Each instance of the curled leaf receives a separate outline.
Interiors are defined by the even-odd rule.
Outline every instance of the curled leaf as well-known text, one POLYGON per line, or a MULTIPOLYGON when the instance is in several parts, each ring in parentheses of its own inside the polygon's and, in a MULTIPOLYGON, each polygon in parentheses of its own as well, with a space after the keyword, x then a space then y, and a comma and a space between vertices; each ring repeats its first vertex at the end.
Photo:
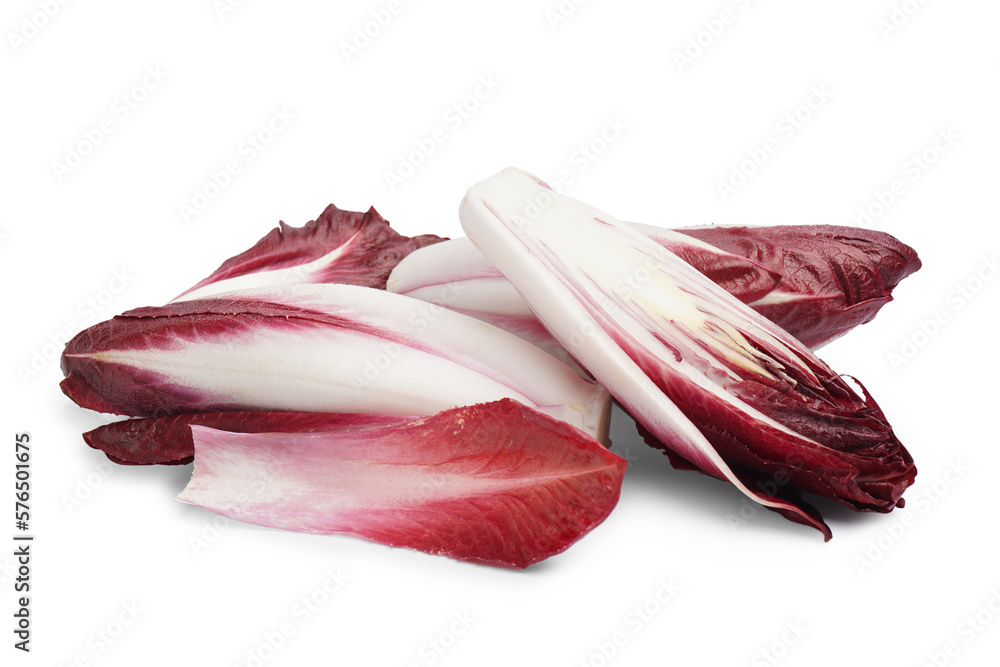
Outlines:
POLYGON ((177 297, 174 302, 215 296, 229 291, 299 283, 341 283, 384 289, 389 274, 400 261, 415 250, 445 240, 431 234, 410 238, 399 234, 372 208, 365 213, 345 211, 330 204, 318 218, 301 227, 292 227, 283 222, 249 249, 227 260, 211 275, 177 297))

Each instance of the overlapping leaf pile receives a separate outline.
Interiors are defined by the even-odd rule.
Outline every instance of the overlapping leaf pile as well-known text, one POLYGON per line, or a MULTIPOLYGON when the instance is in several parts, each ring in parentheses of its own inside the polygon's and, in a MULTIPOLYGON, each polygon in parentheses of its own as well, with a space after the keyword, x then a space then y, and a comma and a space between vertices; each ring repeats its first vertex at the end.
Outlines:
POLYGON ((603 521, 617 503, 627 463, 607 449, 611 396, 632 415, 648 443, 667 452, 673 465, 729 481, 758 503, 831 536, 829 529, 801 493, 821 494, 861 511, 887 512, 899 505, 917 470, 872 397, 859 394, 810 350, 873 318, 899 281, 921 266, 913 250, 884 233, 830 226, 665 229, 626 223, 554 192, 525 172, 509 169, 471 188, 459 211, 468 239, 399 236, 373 209, 361 215, 330 207, 302 229, 282 225, 166 306, 136 309, 87 329, 66 344, 62 390, 84 408, 131 417, 84 433, 85 441, 119 464, 194 464, 193 477, 179 499, 249 523, 309 532, 354 534, 376 542, 505 567, 525 567, 564 550, 603 521))

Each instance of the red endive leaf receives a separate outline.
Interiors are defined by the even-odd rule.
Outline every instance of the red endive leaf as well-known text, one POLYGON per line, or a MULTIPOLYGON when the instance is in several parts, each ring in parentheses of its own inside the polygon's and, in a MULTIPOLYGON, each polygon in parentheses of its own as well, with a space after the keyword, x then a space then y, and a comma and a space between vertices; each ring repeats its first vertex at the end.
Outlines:
MULTIPOLYGON (((641 232, 688 263, 713 282, 814 349, 873 319, 883 305, 892 300, 892 291, 901 280, 922 266, 914 250, 888 234, 866 229, 825 225, 687 228, 672 230, 636 223, 623 223, 641 232)), ((468 238, 457 238, 412 252, 392 270, 386 289, 450 308, 506 329, 564 359, 569 357, 537 319, 516 289, 468 238)))
POLYGON ((388 277, 393 268, 413 250, 445 240, 433 235, 423 235, 411 238, 399 234, 372 208, 366 213, 344 211, 330 204, 318 218, 301 227, 292 227, 283 222, 249 249, 225 261, 213 274, 179 296, 175 301, 202 298, 234 290, 295 283, 341 283, 384 289, 388 277))
POLYGON ((411 419, 407 417, 390 415, 263 411, 259 412, 232 411, 228 412, 205 412, 174 414, 160 417, 129 419, 104 425, 82 435, 88 445, 105 453, 112 462, 125 465, 152 465, 156 464, 179 465, 190 463, 194 456, 194 446, 190 426, 197 425, 236 433, 289 432, 304 433, 340 428, 360 429, 391 424, 411 419))
MULTIPOLYGON (((716 279, 718 284, 810 347, 816 348, 873 319, 884 304, 892 300, 892 291, 900 281, 920 268, 922 263, 912 248, 883 232, 858 228, 828 225, 800 225, 765 227, 718 227, 677 230, 682 234, 695 238, 721 250, 759 260, 767 259, 779 268, 780 282, 767 292, 756 296, 734 291, 716 279)), ((682 257, 697 267, 697 263, 682 257)))
POLYGON ((452 311, 432 312, 424 302, 381 290, 341 284, 302 284, 234 292, 224 296, 133 310, 81 332, 68 343, 62 357, 63 391, 82 407, 140 417, 161 417, 177 413, 239 411, 281 411, 382 414, 428 416, 448 408, 512 398, 571 423, 601 439, 605 438, 610 399, 605 389, 579 376, 572 368, 514 335, 452 311))
POLYGON ((505 400, 453 409, 405 423, 359 430, 341 428, 321 433, 236 434, 194 425, 195 467, 191 481, 178 498, 234 519, 259 525, 313 533, 340 533, 356 535, 375 542, 502 567, 523 568, 561 552, 603 521, 617 503, 626 462, 580 431, 511 400, 505 400))
POLYGON ((586 204, 556 194, 531 175, 511 168, 471 188, 459 211, 463 226, 471 239, 519 291, 551 333, 661 444, 690 466, 731 483, 752 498, 792 519, 829 533, 816 512, 795 500, 800 492, 818 493, 861 511, 887 512, 902 504, 902 495, 917 475, 913 460, 872 398, 862 389, 862 396, 797 339, 733 297, 662 244, 586 204), (756 484, 766 478, 780 491, 778 496, 756 484), (526 214, 527 203, 537 203, 532 215, 526 214))

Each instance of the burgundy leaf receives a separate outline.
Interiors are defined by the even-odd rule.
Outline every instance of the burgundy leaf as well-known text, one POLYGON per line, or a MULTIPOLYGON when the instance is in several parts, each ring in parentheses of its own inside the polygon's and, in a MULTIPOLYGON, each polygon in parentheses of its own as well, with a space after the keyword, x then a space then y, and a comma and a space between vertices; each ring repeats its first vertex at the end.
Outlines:
POLYGON ((400 235, 372 208, 366 213, 344 211, 330 204, 317 219, 297 228, 282 222, 248 250, 225 261, 213 274, 179 296, 175 301, 212 296, 232 290, 293 283, 341 283, 384 289, 389 274, 400 261, 416 249, 446 240, 432 235, 423 235, 411 238, 400 235))
POLYGON ((223 297, 180 302, 166 306, 133 310, 81 332, 68 343, 63 354, 63 391, 82 407, 130 416, 157 417, 186 412, 275 411, 429 415, 452 407, 512 398, 605 439, 611 399, 604 388, 579 376, 572 368, 519 338, 480 321, 403 296, 371 288, 338 284, 299 285, 233 292, 223 297))
POLYGON ((813 492, 836 500, 857 510, 887 512, 902 503, 902 495, 917 474, 911 457, 896 437, 885 416, 866 391, 862 397, 800 341, 727 293, 659 242, 581 202, 557 195, 531 175, 511 168, 471 188, 459 210, 465 232, 515 286, 548 330, 672 455, 672 461, 730 482, 750 497, 792 519, 831 533, 816 512, 798 499, 799 492, 813 492), (524 212, 532 203, 541 213, 529 216, 524 212), (769 480, 774 488, 759 488, 760 480, 769 480))
POLYGON ((873 319, 881 307, 892 300, 891 292, 901 280, 919 269, 922 263, 913 249, 886 233, 858 228, 821 225, 746 227, 718 227, 677 230, 720 249, 777 267, 781 281, 768 292, 757 296, 737 293, 710 275, 715 281, 760 313, 794 335, 805 344, 816 348, 873 319))
MULTIPOLYGON (((888 234, 860 229, 817 225, 786 227, 717 227, 672 230, 635 223, 626 223, 678 256, 732 295, 812 347, 817 347, 874 318, 879 309, 892 299, 891 292, 898 282, 921 267, 915 251, 888 234)), ((458 238, 416 251, 394 268, 387 285, 388 290, 454 309, 510 331, 564 359, 567 354, 537 320, 516 289, 467 238, 458 238)))
POLYGON ((151 465, 155 464, 178 465, 190 463, 195 455, 190 425, 199 425, 230 432, 247 433, 278 432, 301 433, 350 428, 358 429, 382 426, 411 419, 410 417, 360 414, 289 412, 261 412, 232 411, 228 412, 202 412, 175 414, 160 417, 128 419, 104 425, 82 435, 89 446, 104 452, 112 462, 127 465, 151 465))
POLYGON ((457 409, 401 423, 362 429, 338 428, 318 433, 237 434, 194 425, 195 473, 179 499, 241 521, 302 532, 352 534, 378 543, 502 567, 523 568, 563 551, 606 519, 618 500, 626 462, 578 430, 508 399, 457 409))

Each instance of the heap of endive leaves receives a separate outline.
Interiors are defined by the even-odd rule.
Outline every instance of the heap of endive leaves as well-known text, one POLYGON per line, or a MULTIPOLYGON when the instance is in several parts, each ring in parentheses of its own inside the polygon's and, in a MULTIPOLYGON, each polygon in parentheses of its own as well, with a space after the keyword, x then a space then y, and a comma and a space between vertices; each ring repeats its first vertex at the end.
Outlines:
POLYGON ((801 493, 829 497, 860 511, 888 512, 899 505, 917 470, 872 397, 856 390, 815 355, 813 349, 873 318, 898 282, 921 266, 914 251, 885 233, 843 227, 815 226, 666 229, 624 222, 558 193, 525 172, 510 168, 470 189, 459 210, 468 239, 400 236, 373 210, 355 214, 331 207, 301 229, 282 225, 166 306, 135 309, 85 330, 67 344, 63 357, 63 392, 84 408, 131 417, 87 432, 84 439, 119 464, 195 464, 191 480, 178 498, 242 521, 299 531, 354 534, 374 541, 498 566, 525 567, 564 550, 603 521, 617 503, 627 462, 607 449, 612 396, 633 418, 648 443, 665 451, 673 465, 726 480, 761 505, 831 536, 828 526, 801 493))

